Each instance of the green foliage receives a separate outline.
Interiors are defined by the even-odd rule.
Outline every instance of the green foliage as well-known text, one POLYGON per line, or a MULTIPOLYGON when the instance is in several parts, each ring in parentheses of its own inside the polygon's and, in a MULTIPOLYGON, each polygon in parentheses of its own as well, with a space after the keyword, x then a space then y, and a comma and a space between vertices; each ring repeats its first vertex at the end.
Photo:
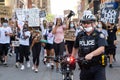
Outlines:
POLYGON ((54 15, 52 14, 47 14, 46 17, 46 19, 48 22, 53 21, 54 17, 54 15))

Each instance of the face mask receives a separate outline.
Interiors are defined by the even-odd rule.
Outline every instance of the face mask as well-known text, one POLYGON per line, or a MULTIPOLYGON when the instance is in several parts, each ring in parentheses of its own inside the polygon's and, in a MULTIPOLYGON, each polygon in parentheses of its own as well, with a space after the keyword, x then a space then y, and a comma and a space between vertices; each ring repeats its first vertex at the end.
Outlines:
POLYGON ((3 23, 3 26, 6 27, 8 26, 8 23, 3 23))
POLYGON ((70 24, 70 27, 73 28, 74 26, 74 24, 70 24))
POLYGON ((93 27, 87 27, 89 28, 84 28, 86 32, 88 32, 92 31, 93 27))
POLYGON ((98 24, 98 28, 101 28, 103 26, 100 24, 98 24))

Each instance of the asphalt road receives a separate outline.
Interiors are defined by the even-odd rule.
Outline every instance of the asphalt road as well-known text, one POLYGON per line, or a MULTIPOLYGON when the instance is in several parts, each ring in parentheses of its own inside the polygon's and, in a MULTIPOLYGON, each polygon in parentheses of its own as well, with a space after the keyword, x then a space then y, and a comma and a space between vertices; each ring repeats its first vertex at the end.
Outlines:
MULTIPOLYGON (((42 63, 42 60, 40 60, 39 72, 37 73, 34 72, 34 70, 33 72, 31 68, 26 68, 25 66, 25 70, 21 71, 20 68, 16 68, 15 65, 15 55, 11 56, 13 57, 8 57, 8 66, 4 66, 0 64, 0 80, 62 80, 62 76, 59 72, 58 74, 55 69, 53 70, 52 70, 42 63)), ((106 70, 106 72, 107 80, 119 80, 120 78, 120 39, 119 37, 119 42, 117 46, 117 50, 116 57, 117 61, 113 63, 113 68, 109 68, 107 65, 106 70)), ((80 71, 78 69, 78 65, 74 72, 74 80, 79 80, 79 73, 80 71)), ((31 63, 32 65, 32 60, 31 63)))

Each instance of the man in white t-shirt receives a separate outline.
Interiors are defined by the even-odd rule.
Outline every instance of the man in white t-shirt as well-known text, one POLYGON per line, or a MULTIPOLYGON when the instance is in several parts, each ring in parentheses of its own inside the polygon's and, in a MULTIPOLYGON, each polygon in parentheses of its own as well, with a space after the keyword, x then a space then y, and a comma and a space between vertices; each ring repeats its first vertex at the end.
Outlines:
POLYGON ((3 57, 4 63, 6 66, 7 62, 7 57, 8 51, 10 44, 10 38, 12 35, 12 31, 10 26, 9 28, 8 21, 6 19, 3 23, 1 28, 0 29, 0 51, 3 57))

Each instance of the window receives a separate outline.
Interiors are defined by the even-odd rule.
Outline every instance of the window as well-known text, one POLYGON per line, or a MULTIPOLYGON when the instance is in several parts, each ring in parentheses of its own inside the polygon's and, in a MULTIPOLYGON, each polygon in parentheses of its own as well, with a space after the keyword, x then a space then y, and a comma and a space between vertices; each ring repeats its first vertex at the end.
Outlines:
POLYGON ((0 0, 0 2, 4 2, 6 0, 0 0))

